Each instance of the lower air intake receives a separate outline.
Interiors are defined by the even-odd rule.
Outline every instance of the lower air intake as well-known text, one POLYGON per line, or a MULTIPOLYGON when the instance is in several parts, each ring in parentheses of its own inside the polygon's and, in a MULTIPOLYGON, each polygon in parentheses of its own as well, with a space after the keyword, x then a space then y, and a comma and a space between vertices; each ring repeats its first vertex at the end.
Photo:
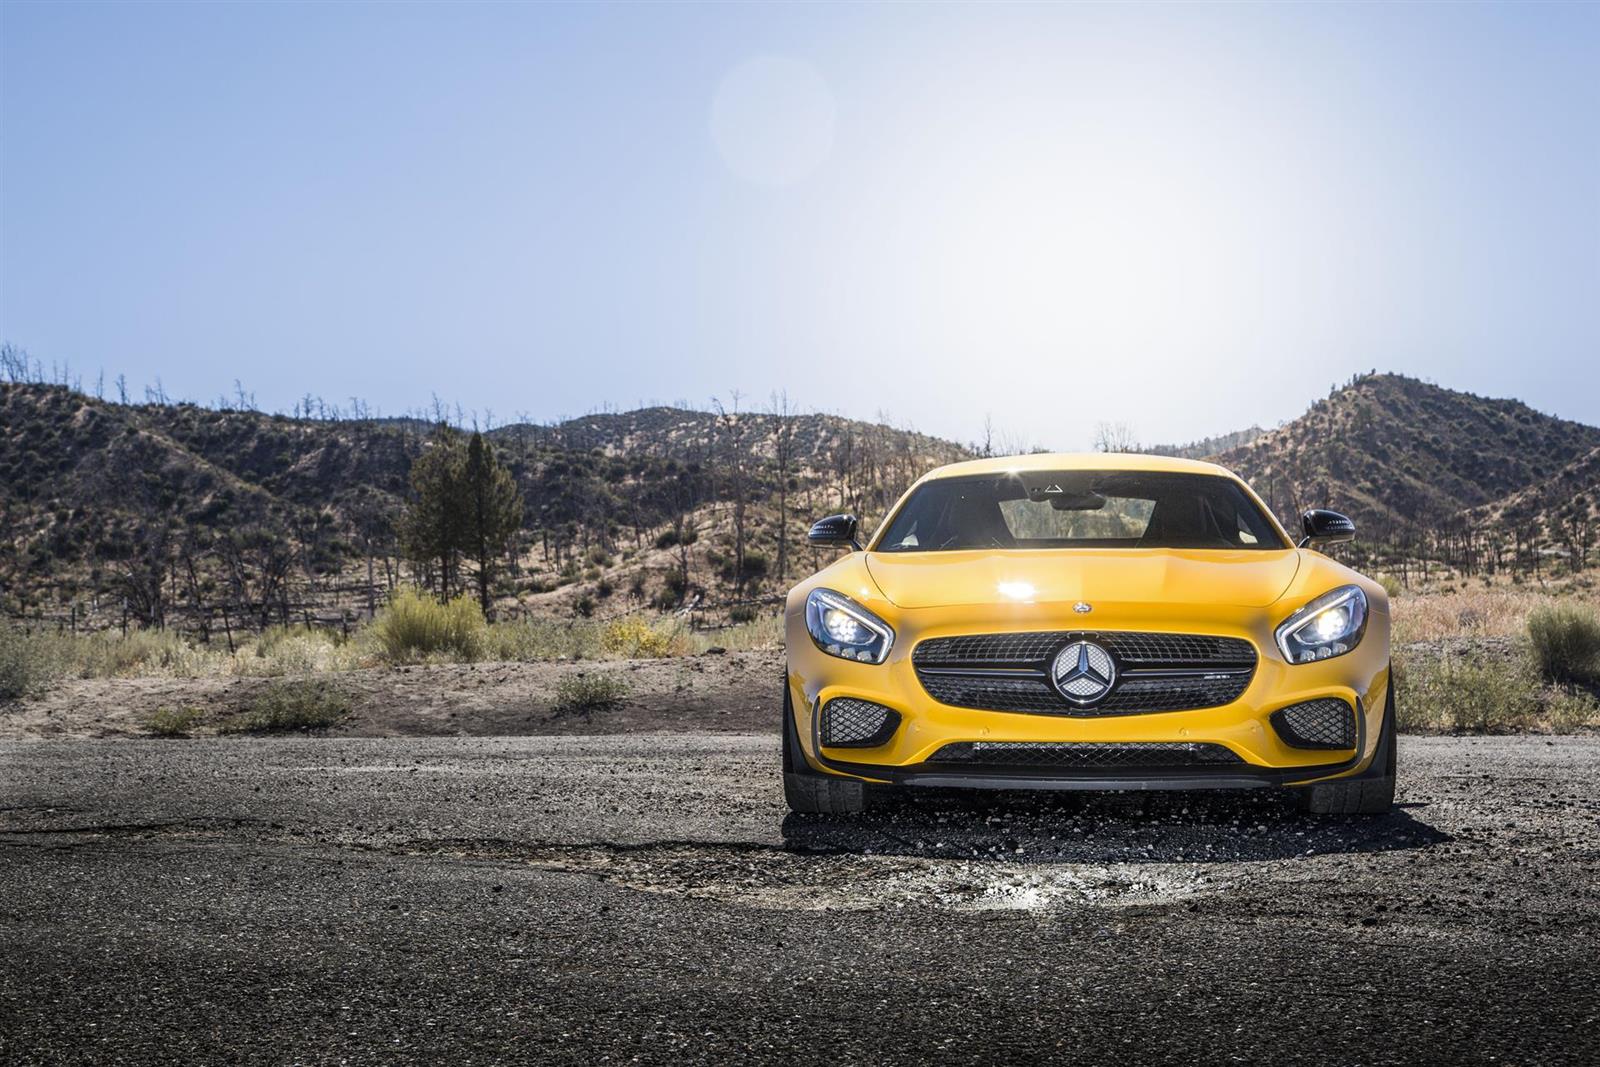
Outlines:
POLYGON ((934 756, 932 762, 980 764, 998 767, 1044 767, 1074 770, 1103 770, 1121 768, 1155 768, 1172 769, 1242 763, 1241 758, 1225 746, 1209 743, 1167 742, 961 742, 944 745, 934 756))
POLYGON ((852 698, 835 698, 823 706, 820 728, 822 744, 831 747, 875 747, 886 743, 899 725, 901 715, 893 709, 868 701, 852 698))
POLYGON ((1354 709, 1347 701, 1336 698, 1322 698, 1292 705, 1272 713, 1269 720, 1284 742, 1293 747, 1307 749, 1332 749, 1341 750, 1354 748, 1356 743, 1356 723, 1354 709))

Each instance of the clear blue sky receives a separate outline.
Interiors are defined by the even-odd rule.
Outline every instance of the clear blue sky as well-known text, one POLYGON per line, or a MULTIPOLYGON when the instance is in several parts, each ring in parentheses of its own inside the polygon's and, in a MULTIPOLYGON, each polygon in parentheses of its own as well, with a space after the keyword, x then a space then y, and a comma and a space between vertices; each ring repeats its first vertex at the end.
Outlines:
POLYGON ((754 404, 783 387, 801 404, 973 440, 987 414, 1014 442, 1083 448, 1097 420, 1127 421, 1147 444, 1288 419, 1354 370, 1393 369, 1600 424, 1600 5, 816 6, 241 4, 4 4, 0 12, 0 336, 41 358, 207 400, 242 380, 264 406, 287 408, 299 395, 360 396, 392 413, 441 397, 506 420, 741 392, 754 404))

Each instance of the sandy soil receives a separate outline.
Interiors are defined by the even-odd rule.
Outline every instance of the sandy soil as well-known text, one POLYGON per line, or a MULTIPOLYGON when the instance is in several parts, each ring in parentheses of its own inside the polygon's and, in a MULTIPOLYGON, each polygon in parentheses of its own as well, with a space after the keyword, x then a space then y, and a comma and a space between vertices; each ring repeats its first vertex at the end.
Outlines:
MULTIPOLYGON (((329 733, 334 736, 492 736, 530 734, 607 734, 646 730, 745 731, 770 729, 778 720, 781 698, 782 652, 774 650, 663 659, 550 663, 500 663, 378 668, 315 676, 349 695, 353 714, 329 733), (582 714, 558 713, 553 707, 557 686, 563 677, 593 673, 623 678, 628 694, 617 706, 582 714)), ((71 680, 41 698, 0 705, 0 740, 108 738, 147 735, 146 723, 157 709, 194 706, 206 710, 211 721, 224 719, 244 706, 259 690, 287 679, 227 677, 194 679, 150 678, 71 680)))

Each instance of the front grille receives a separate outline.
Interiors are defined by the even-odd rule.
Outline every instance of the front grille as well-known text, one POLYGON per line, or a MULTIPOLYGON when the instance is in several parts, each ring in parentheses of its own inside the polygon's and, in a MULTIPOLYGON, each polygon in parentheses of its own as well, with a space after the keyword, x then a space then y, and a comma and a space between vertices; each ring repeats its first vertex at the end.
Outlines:
POLYGON ((1356 743, 1356 725, 1354 711, 1347 701, 1336 698, 1321 698, 1288 706, 1273 713, 1269 718, 1274 728, 1287 744, 1293 747, 1309 749, 1352 749, 1356 743))
POLYGON ((893 709, 871 702, 853 698, 835 698, 823 706, 820 728, 822 744, 832 747, 874 747, 884 744, 892 736, 900 721, 900 714, 893 709))
POLYGON ((1258 659, 1252 645, 1246 640, 1221 636, 1157 633, 1065 631, 970 635, 928 639, 918 644, 911 657, 920 682, 933 699, 948 705, 984 710, 1082 716, 1133 714, 1195 709, 1224 705, 1238 699, 1249 685, 1258 659), (1109 650, 1117 666, 1117 681, 1106 697, 1089 708, 1067 702, 1050 681, 1049 668, 1054 655, 1074 640, 1089 640, 1109 650))
POLYGON ((1119 768, 1151 768, 1180 769, 1198 766, 1238 765, 1244 761, 1226 746, 1210 743, 1161 742, 1086 743, 1082 742, 958 742, 943 746, 932 758, 934 763, 969 763, 997 767, 1042 767, 1083 770, 1113 770, 1119 768))
POLYGON ((913 664, 964 665, 991 667, 1043 665, 1069 640, 1088 639, 1110 650, 1123 668, 1182 666, 1208 667, 1256 665, 1256 656, 1252 644, 1242 639, 1217 636, 1163 633, 1068 631, 1001 633, 925 639, 917 645, 913 655, 913 664))

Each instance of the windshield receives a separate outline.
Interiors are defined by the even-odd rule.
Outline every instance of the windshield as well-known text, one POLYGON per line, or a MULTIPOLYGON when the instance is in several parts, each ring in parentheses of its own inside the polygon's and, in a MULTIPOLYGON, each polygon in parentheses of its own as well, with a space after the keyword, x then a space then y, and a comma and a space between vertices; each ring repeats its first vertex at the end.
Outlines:
POLYGON ((1288 546, 1253 499, 1233 479, 1205 474, 1076 470, 1025 472, 935 479, 917 488, 896 513, 876 545, 876 551, 897 552, 998 548, 1011 549, 1091 548, 1282 549, 1288 546))

